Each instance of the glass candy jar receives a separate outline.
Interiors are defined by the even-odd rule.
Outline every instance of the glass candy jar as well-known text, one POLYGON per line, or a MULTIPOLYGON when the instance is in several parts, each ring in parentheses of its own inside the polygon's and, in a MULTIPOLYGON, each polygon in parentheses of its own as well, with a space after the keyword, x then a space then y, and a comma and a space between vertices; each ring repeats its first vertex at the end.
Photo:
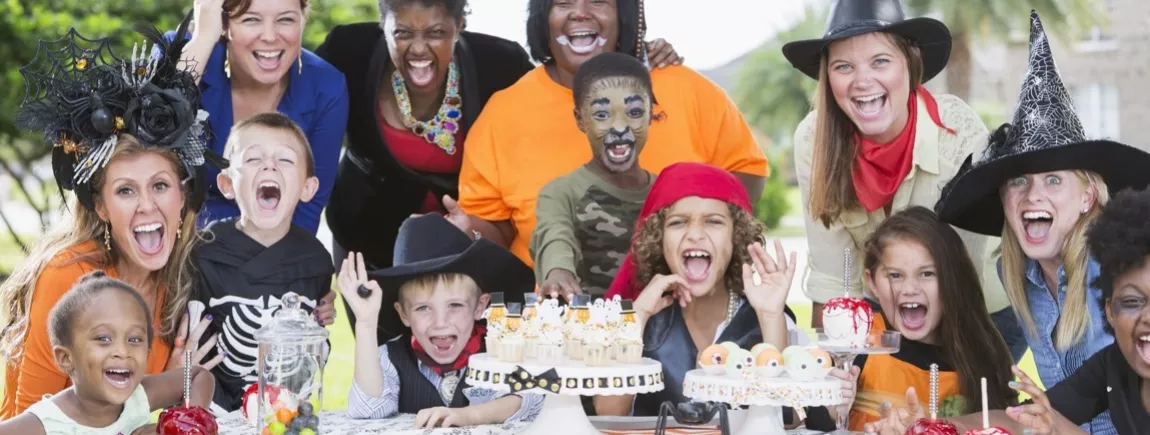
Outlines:
POLYGON ((262 434, 307 433, 304 429, 310 429, 312 433, 319 433, 319 414, 322 407, 322 393, 323 373, 329 332, 318 324, 308 312, 301 308, 301 299, 296 293, 288 292, 281 300, 281 308, 270 322, 256 332, 255 337, 258 344, 258 397, 257 432, 262 434))

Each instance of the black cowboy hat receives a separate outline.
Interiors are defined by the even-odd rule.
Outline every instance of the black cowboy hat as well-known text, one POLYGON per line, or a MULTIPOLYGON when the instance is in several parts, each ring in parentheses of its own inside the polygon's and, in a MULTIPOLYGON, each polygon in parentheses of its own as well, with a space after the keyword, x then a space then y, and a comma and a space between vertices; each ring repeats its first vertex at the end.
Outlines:
POLYGON ((1150 183, 1150 154, 1139 149, 1110 140, 1087 140, 1069 95, 1057 71, 1048 40, 1037 13, 1032 11, 1029 62, 1028 72, 1022 85, 1018 105, 1011 124, 1005 124, 992 134, 987 147, 979 161, 975 162, 973 154, 968 157, 955 176, 944 188, 935 209, 941 220, 963 229, 984 235, 1001 236, 1004 226, 1005 216, 999 190, 1008 180, 1021 175, 1066 170, 1085 170, 1099 174, 1112 192, 1129 187, 1139 189, 1150 183))
POLYGON ((892 33, 910 39, 920 50, 924 66, 922 82, 927 82, 944 69, 950 57, 952 41, 949 29, 940 21, 929 18, 907 18, 900 0, 839 0, 833 5, 823 38, 796 41, 785 44, 782 49, 784 56, 798 69, 808 76, 817 80, 821 61, 827 46, 832 42, 874 32, 892 33))
MULTIPOLYGON (((473 240, 439 214, 428 214, 407 219, 400 226, 394 250, 393 267, 369 272, 369 277, 378 283, 382 291, 382 311, 389 310, 398 299, 399 291, 403 284, 418 277, 433 274, 456 273, 466 275, 474 280, 482 292, 504 292, 506 302, 522 302, 523 294, 533 292, 535 284, 533 270, 506 249, 486 239, 473 240)), ((407 329, 396 315, 381 316, 380 328, 396 336, 407 329)))

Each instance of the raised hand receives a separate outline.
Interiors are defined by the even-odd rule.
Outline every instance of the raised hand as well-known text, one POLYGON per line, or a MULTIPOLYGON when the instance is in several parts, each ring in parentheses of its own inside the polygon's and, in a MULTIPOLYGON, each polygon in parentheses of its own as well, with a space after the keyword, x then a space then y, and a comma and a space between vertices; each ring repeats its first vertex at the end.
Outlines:
POLYGON ((905 399, 908 407, 895 409, 888 401, 879 407, 880 415, 880 420, 865 424, 864 429, 865 433, 869 434, 892 435, 904 435, 908 427, 918 420, 925 417, 925 413, 918 400, 917 394, 914 387, 907 388, 905 399))
POLYGON ((540 285, 538 290, 540 294, 554 298, 562 296, 569 302, 572 300, 574 295, 583 293, 578 279, 574 274, 567 270, 563 269, 552 269, 548 274, 545 281, 540 285))
POLYGON ((747 247, 748 252, 754 264, 742 266, 744 293, 748 301, 759 315, 783 315, 789 290, 794 277, 796 267, 797 257, 794 252, 790 253, 789 258, 783 249, 781 242, 776 240, 774 244, 777 258, 772 258, 760 243, 756 242, 747 247), (757 271, 758 279, 754 276, 757 271))
POLYGON ((195 328, 189 329, 189 317, 186 313, 181 320, 173 348, 166 366, 166 370, 182 370, 184 363, 184 354, 186 350, 192 350, 193 354, 192 360, 205 369, 210 370, 220 363, 227 354, 221 348, 215 357, 205 362, 204 359, 213 347, 217 345, 218 334, 213 335, 201 345, 199 344, 212 319, 211 315, 205 315, 195 328))
POLYGON ((374 280, 368 280, 364 259, 361 253, 350 252, 347 258, 342 262, 337 280, 339 290, 345 301, 355 316, 357 323, 377 323, 382 303, 382 290, 374 280), (361 296, 359 290, 361 285, 371 292, 365 297, 361 296))
POLYGON ((192 33, 194 37, 208 38, 213 41, 218 40, 220 36, 225 36, 224 23, 224 13, 223 6, 224 0, 194 0, 193 25, 192 33))
POLYGON ((677 275, 656 275, 640 293, 633 304, 639 325, 644 325, 646 320, 671 305, 677 299, 683 308, 693 299, 688 289, 689 284, 685 279, 677 275))
POLYGON ((1007 416, 1016 422, 1033 435, 1041 435, 1075 433, 1084 433, 1066 419, 1052 407, 1044 391, 1037 386, 1029 377, 1016 366, 1012 366, 1012 371, 1019 380, 1009 384, 1010 387, 1018 391, 1026 393, 1032 398, 1033 403, 1014 407, 1007 408, 1006 412, 1007 416), (1064 431, 1057 430, 1061 427, 1069 429, 1064 431))
POLYGON ((647 45, 649 63, 652 69, 659 68, 665 68, 672 65, 681 65, 685 58, 679 56, 672 45, 661 38, 646 43, 647 45))

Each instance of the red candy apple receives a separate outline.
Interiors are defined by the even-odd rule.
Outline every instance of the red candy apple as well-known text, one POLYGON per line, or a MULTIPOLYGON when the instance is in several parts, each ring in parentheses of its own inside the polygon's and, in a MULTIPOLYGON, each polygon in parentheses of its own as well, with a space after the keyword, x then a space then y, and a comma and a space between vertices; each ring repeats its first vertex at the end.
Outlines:
POLYGON ((1009 431, 1001 427, 993 426, 988 428, 972 429, 967 431, 964 435, 1013 435, 1009 431))
POLYGON ((949 422, 942 420, 923 418, 918 420, 906 430, 906 435, 959 435, 956 426, 949 422))
POLYGON ((198 406, 180 406, 167 407, 159 417, 157 430, 159 435, 218 435, 218 426, 214 417, 208 410, 198 406))

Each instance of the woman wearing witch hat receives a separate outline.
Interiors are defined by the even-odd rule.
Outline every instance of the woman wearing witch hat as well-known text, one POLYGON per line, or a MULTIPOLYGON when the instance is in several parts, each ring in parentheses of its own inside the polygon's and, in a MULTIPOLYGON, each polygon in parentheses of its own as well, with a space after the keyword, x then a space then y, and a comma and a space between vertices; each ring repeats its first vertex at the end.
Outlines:
MULTIPOLYGON (((987 130, 975 112, 961 100, 951 95, 933 96, 921 85, 937 75, 946 65, 951 49, 951 34, 944 24, 931 18, 906 18, 899 0, 846 0, 835 3, 823 38, 791 42, 782 47, 784 55, 798 69, 819 82, 812 113, 798 126, 794 139, 795 161, 803 203, 809 250, 810 273, 804 289, 814 304, 814 325, 821 325, 821 304, 843 293, 844 287, 856 294, 862 291, 861 270, 844 271, 843 251, 848 248, 857 253, 865 252, 861 245, 887 217, 910 206, 932 206, 938 199, 939 188, 955 174, 964 157, 984 145, 987 130)), ((982 278, 986 305, 1017 361, 1025 351, 1025 344, 993 268, 996 239, 959 231, 982 278)), ((909 309, 901 313, 911 323, 925 310, 909 309)), ((849 264, 862 264, 861 257, 849 264)))
MULTIPOLYGON (((998 269, 1011 302, 1018 316, 1044 385, 1052 387, 1077 370, 1091 356, 1115 341, 1107 329, 1100 291, 1095 282, 1100 270, 1086 244, 1086 231, 1109 198, 1109 192, 1129 187, 1141 188, 1150 183, 1150 153, 1109 140, 1087 140, 1055 65, 1050 47, 1037 14, 1032 12, 1029 64, 1012 124, 1005 124, 992 135, 984 154, 969 157, 953 180, 945 186, 936 208, 942 219, 958 227, 981 234, 1002 236, 1002 257, 998 269)), ((1092 434, 1116 434, 1107 412, 1082 427, 1092 434)))

